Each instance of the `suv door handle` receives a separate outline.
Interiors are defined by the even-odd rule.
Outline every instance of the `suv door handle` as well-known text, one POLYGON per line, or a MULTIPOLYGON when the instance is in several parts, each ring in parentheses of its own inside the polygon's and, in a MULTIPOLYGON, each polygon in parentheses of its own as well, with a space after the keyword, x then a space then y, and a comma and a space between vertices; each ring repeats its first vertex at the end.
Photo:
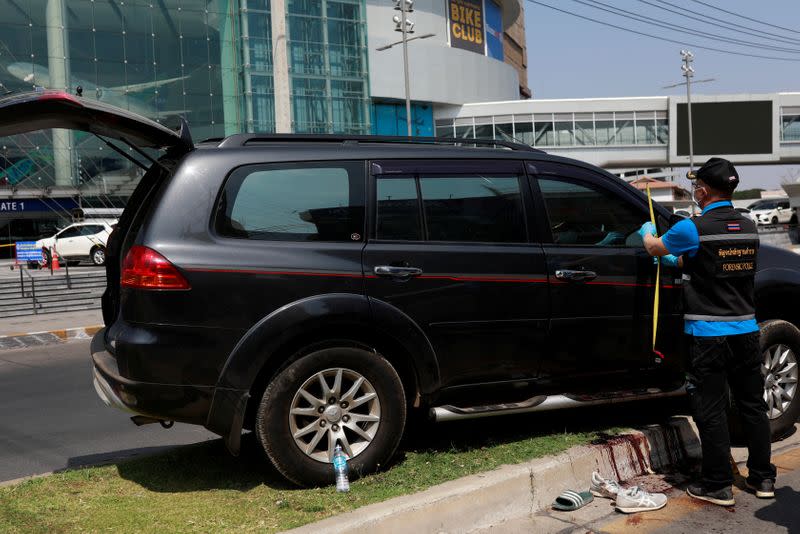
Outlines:
POLYGON ((556 279, 576 282, 581 281, 589 281, 595 279, 597 276, 596 272, 584 270, 555 270, 556 279))
POLYGON ((377 276, 394 278, 404 280, 421 275, 423 271, 419 268, 413 267, 402 267, 386 265, 382 265, 374 267, 374 272, 377 276))

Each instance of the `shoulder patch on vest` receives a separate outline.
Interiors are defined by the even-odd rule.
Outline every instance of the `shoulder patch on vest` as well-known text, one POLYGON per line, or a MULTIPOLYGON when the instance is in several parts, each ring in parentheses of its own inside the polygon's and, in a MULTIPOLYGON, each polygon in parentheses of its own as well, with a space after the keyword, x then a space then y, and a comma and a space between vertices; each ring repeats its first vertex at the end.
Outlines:
POLYGON ((741 231, 741 227, 740 223, 727 223, 727 231, 730 232, 739 232, 741 231))

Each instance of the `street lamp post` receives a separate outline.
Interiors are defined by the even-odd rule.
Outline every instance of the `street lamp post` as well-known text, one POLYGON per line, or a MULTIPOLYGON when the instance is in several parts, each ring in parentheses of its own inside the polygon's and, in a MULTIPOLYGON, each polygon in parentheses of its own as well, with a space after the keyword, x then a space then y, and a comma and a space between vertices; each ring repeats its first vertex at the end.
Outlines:
POLYGON ((682 71, 683 75, 686 79, 687 101, 688 142, 689 144, 689 172, 693 173, 693 129, 692 120, 691 97, 691 80, 694 75, 694 70, 691 65, 694 57, 691 51, 685 50, 681 50, 681 55, 683 59, 682 71))
POLYGON ((413 0, 395 0, 395 10, 399 10, 402 14, 393 16, 393 20, 396 24, 395 31, 402 32, 402 40, 376 48, 377 51, 384 51, 402 43, 403 47, 404 77, 406 113, 407 136, 412 137, 411 118, 410 79, 408 56, 408 42, 417 39, 425 39, 436 35, 432 33, 409 38, 408 35, 414 33, 414 23, 407 18, 407 14, 413 11, 413 0))
MULTIPOLYGON (((691 90, 692 79, 694 76, 694 69, 691 64, 693 62, 694 56, 692 52, 688 50, 681 50, 681 54, 683 61, 681 68, 686 81, 663 87, 665 89, 678 87, 682 85, 686 85, 687 97, 687 115, 688 137, 689 165, 689 172, 686 176, 692 176, 694 164, 693 161, 693 126, 692 113, 691 90)), ((700 80, 693 83, 703 83, 715 81, 714 77, 708 79, 700 80)))
MULTIPOLYGON (((408 43, 407 12, 412 0, 399 0, 401 15, 401 22, 403 49, 404 71, 406 110, 407 136, 412 137, 411 118, 410 93, 408 54, 408 43)), ((413 25, 411 30, 413 33, 413 25)))

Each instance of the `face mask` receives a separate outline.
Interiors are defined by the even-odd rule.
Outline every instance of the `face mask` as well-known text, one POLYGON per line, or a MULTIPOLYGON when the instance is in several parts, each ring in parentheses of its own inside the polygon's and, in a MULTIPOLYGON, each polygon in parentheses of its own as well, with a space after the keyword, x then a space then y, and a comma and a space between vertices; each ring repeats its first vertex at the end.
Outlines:
POLYGON ((702 199, 698 199, 697 194, 697 192, 704 189, 705 188, 702 187, 698 188, 693 188, 692 191, 692 199, 695 204, 699 207, 703 207, 700 205, 705 198, 704 194, 702 199))

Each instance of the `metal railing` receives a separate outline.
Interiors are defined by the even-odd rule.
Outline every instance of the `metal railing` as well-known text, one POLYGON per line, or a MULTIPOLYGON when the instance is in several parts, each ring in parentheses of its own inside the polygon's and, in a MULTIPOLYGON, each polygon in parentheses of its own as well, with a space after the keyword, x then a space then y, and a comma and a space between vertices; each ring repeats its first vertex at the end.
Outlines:
POLYGON ((20 274, 21 296, 24 298, 30 296, 32 300, 33 313, 38 315, 38 309, 42 306, 40 306, 36 297, 35 279, 25 268, 20 268, 20 274), (27 275, 30 280, 30 284, 31 290, 28 296, 25 293, 24 275, 27 275))

